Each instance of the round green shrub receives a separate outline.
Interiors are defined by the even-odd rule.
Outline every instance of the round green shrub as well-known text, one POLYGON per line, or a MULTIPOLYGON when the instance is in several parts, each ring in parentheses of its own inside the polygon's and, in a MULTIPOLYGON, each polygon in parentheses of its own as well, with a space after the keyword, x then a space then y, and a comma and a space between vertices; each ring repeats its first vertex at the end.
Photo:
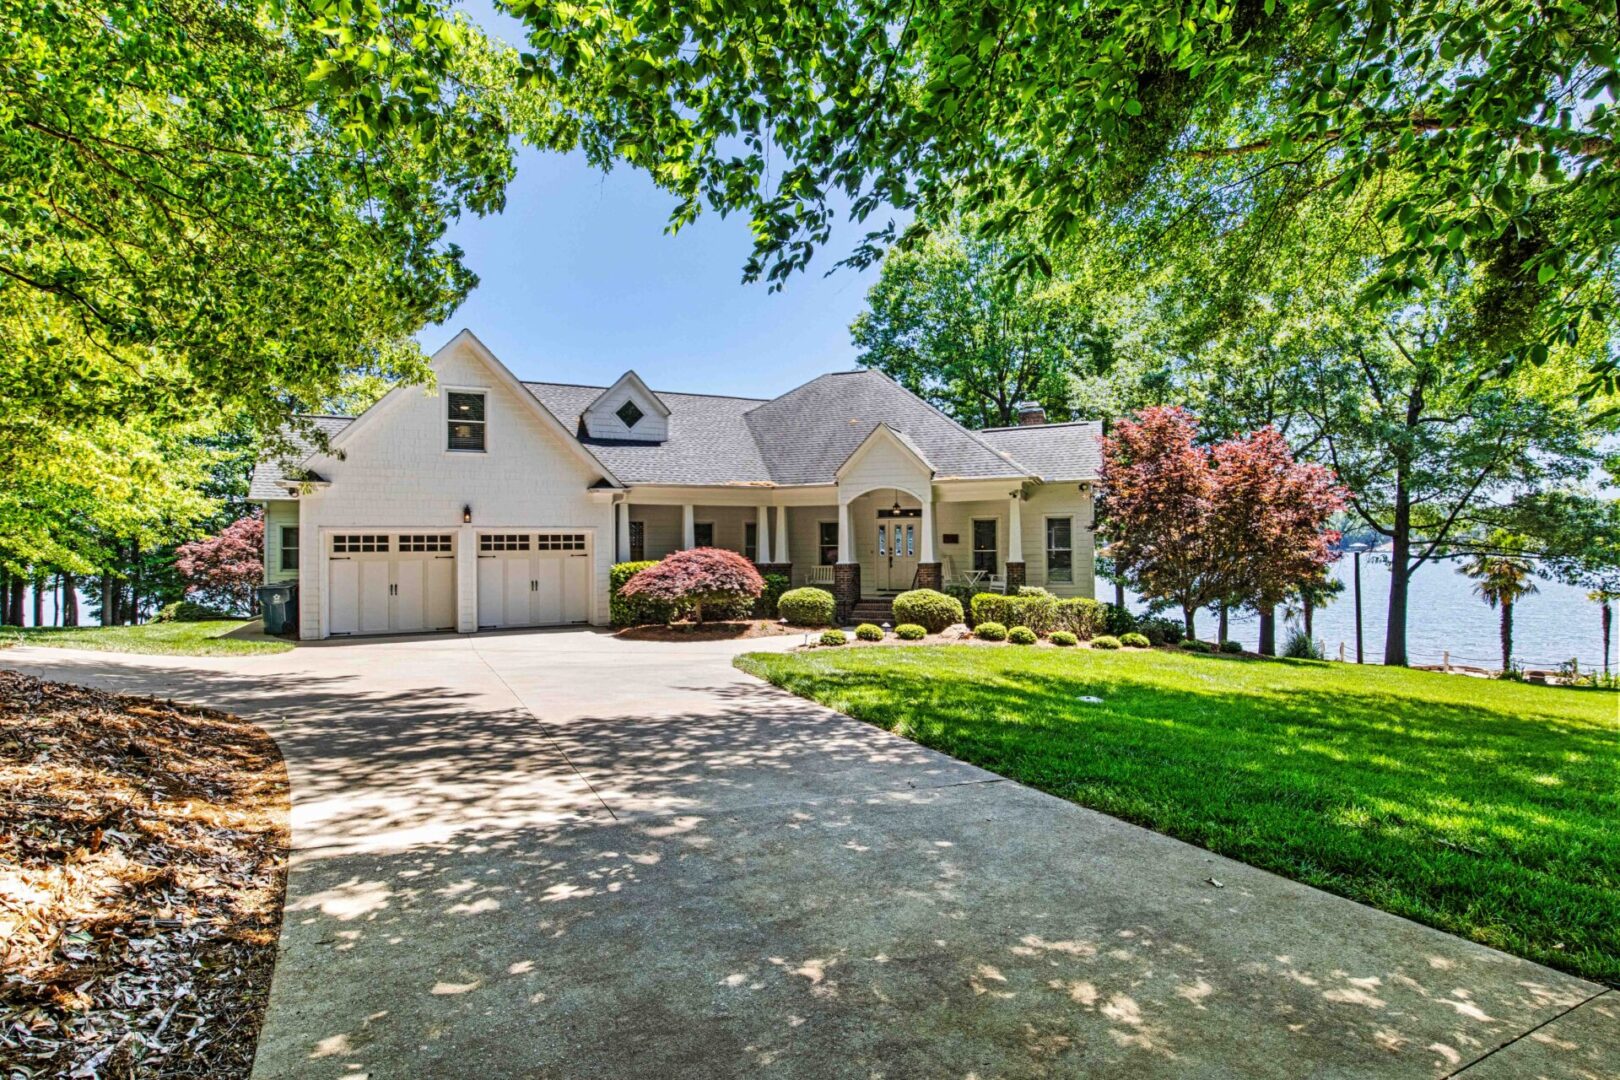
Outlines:
POLYGON ((896 637, 902 640, 911 641, 921 640, 927 633, 925 627, 912 623, 903 623, 896 626, 894 632, 896 637))
POLYGON ((1197 653, 1210 653, 1214 652, 1214 646, 1208 642, 1196 639, 1186 639, 1180 643, 1180 648, 1186 651, 1197 653))
POLYGON ((1121 648, 1121 642, 1120 638, 1110 635, 1100 635, 1091 639, 1091 647, 1095 649, 1114 650, 1121 648))
POLYGON ((834 629, 830 629, 823 632, 819 638, 819 643, 824 646, 842 646, 846 644, 848 639, 842 630, 834 629))
POLYGON ((777 606, 778 614, 792 625, 810 627, 831 625, 836 620, 836 601, 833 594, 823 589, 812 587, 804 587, 785 591, 778 599, 777 606))
POLYGON ((1009 629, 1007 633, 1007 640, 1013 644, 1024 645, 1034 645, 1038 640, 1038 636, 1029 627, 1016 626, 1009 629))
POLYGON ((1110 603, 1104 606, 1103 623, 1103 628, 1108 635, 1116 635, 1136 631, 1138 627, 1138 622, 1135 616, 1127 609, 1110 603))
POLYGON ((1227 654, 1242 654, 1245 650, 1240 642, 1233 640, 1226 640, 1221 642, 1220 647, 1221 652, 1227 654))
POLYGON ((1064 630, 1060 630, 1052 633, 1049 639, 1053 645, 1061 647, 1072 647, 1077 645, 1079 640, 1074 633, 1064 630))
POLYGON ((964 620, 962 604, 955 598, 931 589, 918 589, 899 594, 894 600, 893 609, 896 621, 921 625, 930 632, 937 633, 964 620))
POLYGON ((672 605, 644 597, 628 597, 621 595, 622 588, 640 571, 659 565, 656 559, 613 564, 610 571, 610 620, 613 626, 628 626, 669 623, 675 619, 677 612, 672 605))
POLYGON ((1138 629, 1146 637, 1152 645, 1174 645, 1179 643, 1185 635, 1184 625, 1181 621, 1161 616, 1154 616, 1140 619, 1138 629))
POLYGON ((179 622, 221 620, 233 618, 230 614, 187 599, 166 604, 152 619, 156 622, 179 622))
POLYGON ((1004 641, 1007 637, 1007 629, 1002 623, 991 621, 978 623, 975 629, 975 635, 982 640, 991 641, 1004 641))
POLYGON ((1120 636, 1119 640, 1122 646, 1130 648, 1147 648, 1151 646, 1149 638, 1141 633, 1131 632, 1120 636))
POLYGON ((855 630, 856 638, 863 641, 881 641, 884 637, 884 632, 879 626, 869 623, 864 623, 857 626, 855 630))

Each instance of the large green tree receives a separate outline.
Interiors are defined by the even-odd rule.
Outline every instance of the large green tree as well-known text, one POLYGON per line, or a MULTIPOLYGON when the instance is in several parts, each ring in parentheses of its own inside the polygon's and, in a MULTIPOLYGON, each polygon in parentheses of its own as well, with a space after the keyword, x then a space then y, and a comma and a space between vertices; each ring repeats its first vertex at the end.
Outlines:
MULTIPOLYGON (((1228 279, 1239 283, 1297 218, 1319 206, 1366 199, 1370 219, 1393 227, 1365 282, 1370 297, 1408 296, 1458 264, 1488 269, 1495 287, 1476 298, 1493 313, 1496 361, 1545 360, 1548 342, 1601 333, 1609 317, 1620 239, 1620 181, 1612 104, 1620 87, 1620 15, 1612 5, 1511 0, 1488 3, 1254 0, 1168 5, 1126 0, 1108 4, 803 0, 721 6, 702 0, 614 0, 563 8, 537 0, 504 0, 531 27, 529 76, 549 87, 581 125, 582 144, 597 161, 638 165, 679 198, 671 224, 686 224, 706 206, 751 216, 756 246, 745 274, 778 283, 830 242, 842 206, 864 234, 846 258, 866 265, 902 233, 885 208, 917 210, 910 237, 966 211, 995 233, 1031 226, 1054 247, 1099 221, 1126 230, 1144 256, 1179 255, 1176 233, 1190 223, 1214 223, 1228 279)), ((1587 355, 1599 380, 1615 385, 1617 358, 1601 349, 1587 355)))
POLYGON ((986 241, 950 228, 906 251, 892 251, 883 262, 880 278, 867 294, 867 306, 850 328, 862 364, 881 370, 971 428, 1017 423, 1017 405, 1029 399, 1042 404, 1050 420, 1068 420, 1075 377, 1107 367, 1108 346, 1092 319, 1089 299, 1082 289, 1065 280, 1031 283, 1000 272, 1004 262, 1023 243, 1013 236, 986 241))

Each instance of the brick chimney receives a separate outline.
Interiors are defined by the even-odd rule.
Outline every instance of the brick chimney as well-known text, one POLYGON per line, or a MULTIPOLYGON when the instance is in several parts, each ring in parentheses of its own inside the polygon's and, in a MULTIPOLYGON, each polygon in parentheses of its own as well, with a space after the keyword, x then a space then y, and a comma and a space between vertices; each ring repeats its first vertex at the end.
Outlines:
POLYGON ((1038 401, 1024 401, 1016 403, 1014 407, 1018 416, 1018 422, 1020 426, 1029 426, 1042 425, 1046 423, 1046 416, 1044 408, 1038 401))

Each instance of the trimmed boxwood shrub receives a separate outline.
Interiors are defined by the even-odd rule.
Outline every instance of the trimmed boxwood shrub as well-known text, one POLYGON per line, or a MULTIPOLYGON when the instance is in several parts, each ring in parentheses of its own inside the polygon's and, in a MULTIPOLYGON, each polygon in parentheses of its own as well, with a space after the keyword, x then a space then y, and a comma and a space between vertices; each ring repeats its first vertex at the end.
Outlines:
POLYGON ((1075 634, 1066 630, 1059 630, 1054 632, 1050 635, 1049 639, 1052 644, 1060 647, 1072 647, 1077 645, 1079 640, 1075 634))
POLYGON ((994 621, 985 621, 977 624, 974 631, 975 635, 982 640, 999 642, 1005 640, 1007 636, 1007 628, 1001 623, 994 621))
POLYGON ((819 643, 824 646, 842 646, 846 644, 848 639, 842 630, 834 629, 827 629, 819 636, 819 643))
POLYGON ((1220 652, 1227 654, 1241 654, 1245 651, 1243 645, 1239 642, 1231 639, 1220 642, 1220 652))
POLYGON ((964 620, 970 628, 975 624, 972 617, 971 602, 974 595, 974 591, 971 586, 956 584, 944 586, 943 591, 961 604, 964 612, 964 620))
POLYGON ((1154 645, 1176 645, 1185 637, 1184 625, 1181 621, 1161 616, 1153 616, 1139 620, 1139 631, 1154 645))
POLYGON ((1019 645, 1033 645, 1039 640, 1038 635, 1030 628, 1023 626, 1014 626, 1007 631, 1007 640, 1011 643, 1019 645))
POLYGON ((1110 604, 1104 604, 1104 612, 1103 629, 1110 635, 1117 635, 1138 630, 1138 620, 1126 609, 1118 605, 1110 604))
POLYGON ((791 587, 791 581, 787 575, 774 572, 763 574, 764 588, 754 606, 754 614, 756 618, 768 619, 778 617, 778 602, 781 595, 791 587))
POLYGON ((862 623, 855 628, 855 638, 865 641, 881 641, 884 637, 884 632, 879 626, 869 623, 862 623))
POLYGON ((836 599, 830 591, 813 587, 802 587, 785 592, 779 597, 777 607, 779 615, 793 625, 806 627, 827 626, 836 620, 836 599))
POLYGON ((894 632, 896 637, 902 640, 911 641, 920 640, 925 637, 927 632, 925 628, 913 623, 903 623, 896 626, 894 632))
POLYGON ((643 570, 658 565, 656 560, 645 560, 620 563, 613 565, 610 571, 610 620, 613 626, 629 626, 672 622, 675 616, 672 606, 644 597, 626 597, 621 594, 622 587, 636 574, 643 570))
POLYGON ((1027 626, 1038 634, 1044 634, 1058 627, 1059 600, 1043 590, 1038 592, 1009 595, 994 593, 979 593, 973 598, 972 605, 975 622, 993 621, 1008 625, 1027 626))
POLYGON ((1095 649, 1110 650, 1116 650, 1121 648, 1121 642, 1119 638, 1112 635, 1099 635, 1091 640, 1091 647, 1095 649))
POLYGON ((645 599, 668 604, 679 614, 688 615, 696 622, 702 622, 706 615, 711 619, 726 619, 746 616, 764 588, 764 582, 753 563, 738 553, 714 547, 700 547, 673 553, 656 564, 633 575, 620 590, 622 598, 645 599))
POLYGON ((180 622, 222 620, 235 617, 230 614, 190 600, 181 600, 170 603, 161 608, 152 619, 156 622, 180 622))
POLYGON ((1130 648, 1147 648, 1151 646, 1149 638, 1142 634, 1132 632, 1120 636, 1120 642, 1122 646, 1130 648))
POLYGON ((963 621, 962 605, 955 598, 931 589, 919 589, 901 593, 894 599, 893 608, 896 622, 914 623, 925 627, 929 632, 938 633, 955 624, 963 621))
POLYGON ((1180 648, 1186 651, 1197 653, 1211 653, 1215 651, 1214 647, 1211 643, 1196 639, 1188 639, 1180 642, 1180 648))
POLYGON ((1080 640, 1086 640, 1105 630, 1106 605, 1092 598, 1076 597, 1057 601, 1055 628, 1072 634, 1080 640))

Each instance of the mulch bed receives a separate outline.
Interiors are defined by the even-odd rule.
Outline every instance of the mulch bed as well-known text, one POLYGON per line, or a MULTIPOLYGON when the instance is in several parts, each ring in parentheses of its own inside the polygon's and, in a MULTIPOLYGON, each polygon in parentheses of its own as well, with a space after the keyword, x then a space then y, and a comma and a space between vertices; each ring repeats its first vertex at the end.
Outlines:
POLYGON ((7 1080, 38 1077, 192 1077, 231 1078, 249 1075, 273 970, 284 892, 288 838, 288 783, 280 753, 266 732, 229 714, 90 690, 0 671, 0 1075, 7 1080))
POLYGON ((804 629, 784 626, 775 620, 739 620, 733 621, 696 624, 682 623, 667 625, 649 625, 629 627, 616 631, 616 636, 629 640, 664 641, 707 641, 744 639, 806 633, 804 629))

